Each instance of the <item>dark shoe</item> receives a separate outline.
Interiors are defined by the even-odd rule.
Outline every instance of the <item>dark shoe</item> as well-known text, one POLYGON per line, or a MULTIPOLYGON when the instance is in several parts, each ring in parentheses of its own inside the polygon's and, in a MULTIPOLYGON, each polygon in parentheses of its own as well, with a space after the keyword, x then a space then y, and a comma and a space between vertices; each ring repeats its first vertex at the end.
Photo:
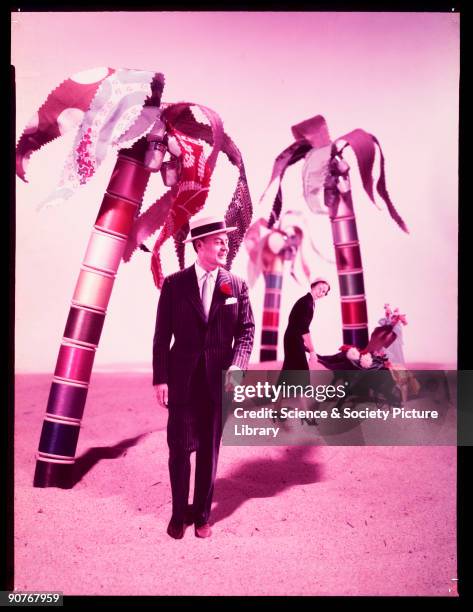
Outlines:
POLYGON ((201 538, 206 538, 210 537, 212 532, 209 524, 205 523, 204 525, 200 526, 195 525, 195 536, 201 538))
POLYGON ((168 535, 175 539, 182 539, 184 535, 185 529, 185 525, 183 524, 177 524, 175 523, 171 520, 167 528, 167 531, 168 535))

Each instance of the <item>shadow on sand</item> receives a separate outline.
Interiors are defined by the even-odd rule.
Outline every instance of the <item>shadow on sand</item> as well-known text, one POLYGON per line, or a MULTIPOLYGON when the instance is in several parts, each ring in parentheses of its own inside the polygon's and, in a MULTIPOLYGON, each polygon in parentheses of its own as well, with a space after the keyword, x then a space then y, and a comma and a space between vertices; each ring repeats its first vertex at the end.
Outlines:
POLYGON ((212 508, 211 522, 216 523, 225 519, 231 515, 248 500, 255 498, 273 497, 294 486, 312 484, 322 480, 321 467, 312 460, 313 447, 302 446, 298 447, 282 448, 280 458, 257 459, 242 463, 232 472, 231 477, 217 479, 215 485, 214 503, 217 504, 212 508))
POLYGON ((128 449, 136 445, 140 439, 148 435, 148 432, 131 438, 125 439, 112 446, 106 447, 94 447, 90 448, 82 455, 76 458, 70 485, 71 488, 81 481, 84 476, 100 461, 104 459, 114 459, 120 457, 128 449))

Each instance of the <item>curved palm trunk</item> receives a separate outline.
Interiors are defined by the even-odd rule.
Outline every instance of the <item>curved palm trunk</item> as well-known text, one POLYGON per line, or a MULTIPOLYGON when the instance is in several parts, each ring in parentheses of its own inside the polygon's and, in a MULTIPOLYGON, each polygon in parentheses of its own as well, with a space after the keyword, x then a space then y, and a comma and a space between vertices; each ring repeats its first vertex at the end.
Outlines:
POLYGON ((330 167, 330 172, 325 185, 325 203, 329 210, 339 283, 342 315, 343 344, 352 345, 362 349, 369 343, 367 308, 360 245, 357 232, 356 221, 348 178, 348 165, 341 159, 333 158, 330 167), (342 174, 345 178, 345 189, 340 190, 338 186, 338 179, 342 174))
POLYGON ((278 333, 279 327, 279 317, 283 276, 283 259, 279 256, 275 256, 273 262, 272 269, 268 272, 264 272, 265 290, 263 313, 260 352, 260 362, 277 360, 278 333))
POLYGON ((107 307, 120 261, 135 218, 139 210, 149 178, 150 172, 138 158, 144 158, 137 142, 133 148, 120 152, 93 229, 78 277, 58 356, 40 439, 33 485, 39 487, 57 486, 65 488, 71 486, 77 443, 96 349, 99 343, 107 307))

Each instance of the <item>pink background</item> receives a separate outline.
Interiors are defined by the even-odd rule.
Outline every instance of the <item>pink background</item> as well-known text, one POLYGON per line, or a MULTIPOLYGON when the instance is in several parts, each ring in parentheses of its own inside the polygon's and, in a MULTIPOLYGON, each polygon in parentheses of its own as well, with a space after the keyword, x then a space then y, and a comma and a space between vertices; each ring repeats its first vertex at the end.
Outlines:
MULTIPOLYGON (((459 15, 451 13, 13 13, 12 18, 12 62, 16 67, 18 135, 52 89, 70 75, 97 66, 123 67, 162 71, 165 75, 164 101, 197 101, 221 113, 226 130, 242 150, 254 206, 254 219, 268 216, 275 187, 259 205, 275 156, 292 141, 290 126, 316 114, 325 115, 333 139, 359 126, 378 137, 386 159, 387 186, 393 202, 411 230, 408 236, 395 225, 384 208, 377 211, 362 189, 353 156, 345 156, 352 167, 352 186, 364 267, 370 329, 376 325, 385 301, 407 313, 409 323, 404 333, 406 360, 455 366, 457 313, 457 173, 459 49, 459 15)), ((36 205, 53 190, 74 137, 70 133, 33 156, 28 171, 29 185, 17 181, 16 326, 16 371, 53 371, 79 268, 98 209, 114 163, 113 153, 92 181, 62 206, 36 213, 36 205)), ((157 298, 149 267, 149 257, 140 251, 119 269, 95 363, 97 369, 149 368, 157 298)), ((325 275, 332 283, 332 294, 319 302, 312 328, 318 353, 335 353, 342 341, 338 284, 335 266, 313 256, 313 275, 325 275)), ((286 207, 306 210, 314 240, 326 256, 334 258, 328 217, 311 215, 302 197, 301 162, 288 171, 283 185, 286 207)), ((206 209, 210 213, 224 213, 236 183, 236 171, 223 156, 219 159, 206 209)), ((290 307, 305 290, 286 275, 283 288, 280 345, 290 307)), ((252 362, 258 361, 264 288, 262 278, 250 292, 257 326, 252 362)), ((145 207, 163 191, 160 178, 153 176, 145 197, 145 207)), ((232 271, 246 277, 247 254, 242 246, 232 271)), ((166 273, 177 270, 177 261, 169 243, 163 257, 166 273)), ((193 250, 188 246, 187 263, 193 262, 193 250)))

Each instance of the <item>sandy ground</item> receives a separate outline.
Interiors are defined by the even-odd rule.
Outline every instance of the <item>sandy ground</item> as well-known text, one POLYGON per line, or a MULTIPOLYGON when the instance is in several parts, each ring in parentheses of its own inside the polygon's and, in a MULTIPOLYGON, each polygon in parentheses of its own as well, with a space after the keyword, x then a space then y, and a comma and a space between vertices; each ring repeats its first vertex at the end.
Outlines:
POLYGON ((93 374, 77 450, 77 459, 82 477, 71 490, 32 487, 36 453, 51 380, 51 375, 17 375, 16 380, 15 463, 15 589, 21 590, 61 590, 67 595, 385 595, 456 596, 456 556, 456 448, 449 446, 413 447, 348 447, 336 446, 270 447, 222 446, 212 514, 213 536, 205 540, 196 538, 190 527, 181 541, 172 540, 165 532, 170 517, 171 503, 167 467, 166 412, 156 406, 149 374, 93 374))

